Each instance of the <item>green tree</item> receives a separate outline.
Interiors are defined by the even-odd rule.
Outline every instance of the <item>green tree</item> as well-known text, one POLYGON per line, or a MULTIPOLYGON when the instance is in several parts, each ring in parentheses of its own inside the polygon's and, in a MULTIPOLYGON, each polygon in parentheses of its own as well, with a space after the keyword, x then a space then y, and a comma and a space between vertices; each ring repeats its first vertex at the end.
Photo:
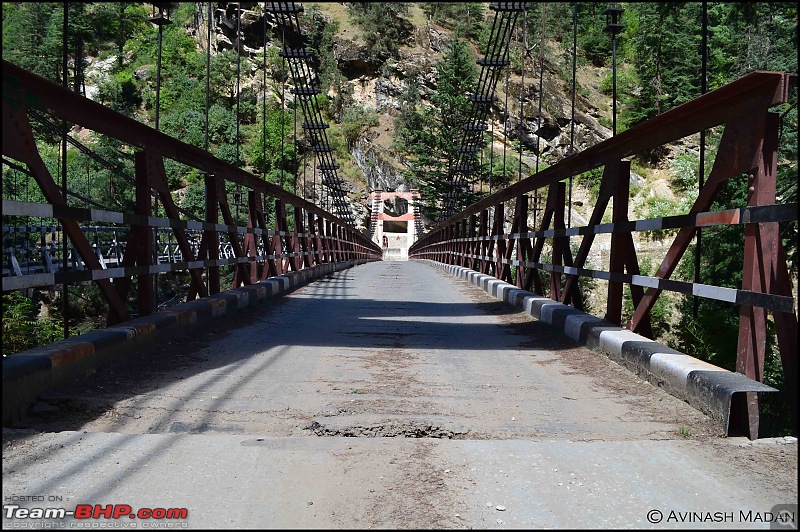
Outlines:
MULTIPOLYGON (((438 73, 436 89, 430 95, 431 106, 410 108, 401 115, 397 122, 400 126, 395 147, 408 153, 406 177, 420 189, 425 215, 437 219, 442 211, 441 197, 449 191, 450 168, 459 160, 457 151, 463 134, 462 126, 466 123, 471 106, 467 96, 474 90, 477 76, 474 59, 465 41, 457 36, 435 67, 438 73)), ((410 102, 416 100, 412 93, 406 93, 410 102)))
POLYGON ((630 3, 625 13, 627 49, 626 55, 635 59, 635 68, 640 85, 635 98, 631 98, 624 121, 630 125, 646 120, 697 97, 700 93, 700 79, 698 72, 701 61, 699 52, 700 36, 700 26, 697 22, 700 18, 699 3, 630 3))
POLYGON ((266 123, 262 123, 260 115, 258 122, 249 129, 249 136, 252 140, 245 149, 245 155, 247 163, 265 175, 271 174, 280 176, 283 174, 274 174, 275 171, 293 172, 296 155, 295 147, 292 140, 293 128, 291 110, 283 114, 278 106, 274 105, 268 106, 266 117, 266 123))
POLYGON ((427 2, 422 4, 423 11, 428 15, 433 22, 452 30, 467 39, 478 39, 486 30, 487 19, 486 21, 487 7, 485 3, 471 2, 427 2))
POLYGON ((329 88, 334 87, 338 89, 343 84, 343 76, 338 66, 334 52, 333 37, 339 30, 339 24, 335 21, 329 21, 321 15, 317 6, 313 6, 308 10, 311 22, 308 34, 309 42, 309 48, 315 52, 313 59, 316 70, 318 72, 323 93, 329 88))
POLYGON ((62 63, 62 44, 63 10, 60 3, 54 2, 29 3, 2 3, 3 29, 3 59, 15 64, 26 70, 54 81, 61 82, 63 75, 61 67, 62 63))
POLYGON ((10 292, 2 295, 2 343, 4 356, 20 352, 41 345, 63 339, 63 330, 59 321, 53 318, 38 318, 41 305, 40 298, 33 299, 24 296, 17 292, 10 292))
POLYGON ((362 29, 366 43, 369 47, 370 59, 384 61, 389 58, 395 58, 399 56, 399 45, 403 43, 408 39, 412 27, 408 21, 403 17, 408 15, 410 5, 400 2, 350 2, 348 8, 352 20, 359 25, 362 29))

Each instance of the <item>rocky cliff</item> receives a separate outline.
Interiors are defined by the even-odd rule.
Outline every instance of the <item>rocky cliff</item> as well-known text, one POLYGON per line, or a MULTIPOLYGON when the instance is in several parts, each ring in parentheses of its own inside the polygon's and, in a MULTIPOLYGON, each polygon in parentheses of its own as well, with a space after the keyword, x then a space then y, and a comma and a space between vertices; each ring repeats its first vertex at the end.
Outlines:
MULTIPOLYGON (((356 167, 361 175, 341 172, 348 193, 347 200, 360 226, 367 224, 369 214, 367 198, 370 190, 404 191, 412 188, 403 176, 404 156, 393 149, 394 119, 401 110, 401 96, 411 83, 417 89, 422 105, 430 105, 429 93, 436 88, 437 74, 434 66, 453 38, 452 32, 427 20, 418 4, 411 5, 409 20, 416 23, 407 40, 400 45, 398 57, 382 61, 372 59, 358 27, 352 23, 346 7, 340 3, 303 3, 307 14, 313 8, 324 24, 335 24, 339 29, 333 36, 333 55, 344 82, 340 90, 351 95, 353 104, 377 113, 378 124, 367 128, 354 142, 348 142, 349 161, 336 161, 356 167)), ((571 83, 562 78, 556 67, 546 60, 544 64, 541 95, 538 57, 531 57, 525 65, 524 76, 512 73, 500 80, 497 87, 497 100, 490 111, 488 124, 496 151, 509 150, 515 154, 514 143, 520 140, 523 151, 524 176, 532 174, 538 162, 540 167, 551 165, 568 155, 573 134, 571 83), (524 101, 520 114, 520 99, 524 101)), ((580 74, 574 121, 574 147, 578 152, 609 137, 611 133, 599 120, 610 118, 608 99, 598 89, 602 73, 588 74, 584 71, 580 74)), ((266 17, 267 35, 264 39, 265 20, 259 3, 242 3, 241 30, 241 49, 253 62, 264 50, 280 46, 280 32, 272 15, 266 17)), ((237 3, 215 3, 212 18, 212 54, 236 47, 237 3)), ((206 5, 198 3, 197 14, 190 30, 201 49, 206 46, 206 5)), ((259 84, 260 70, 255 65, 243 76, 242 85, 259 84)), ((477 59, 485 54, 472 42, 473 53, 477 59)), ((331 88, 328 95, 332 101, 338 94, 331 88)), ((290 83, 286 88, 287 99, 291 102, 290 83)), ((307 172, 314 172, 309 158, 307 172)), ((492 17, 488 8, 485 16, 492 17)))

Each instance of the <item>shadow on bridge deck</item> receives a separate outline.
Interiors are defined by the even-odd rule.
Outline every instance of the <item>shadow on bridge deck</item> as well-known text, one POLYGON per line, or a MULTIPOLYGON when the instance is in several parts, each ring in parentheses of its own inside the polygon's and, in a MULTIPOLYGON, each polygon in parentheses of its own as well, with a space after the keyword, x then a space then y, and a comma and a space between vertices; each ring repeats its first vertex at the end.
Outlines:
POLYGON ((499 514, 507 524, 560 526, 579 524, 573 508, 581 507, 597 519, 619 526, 637 524, 656 503, 683 509, 698 504, 727 510, 732 501, 749 501, 755 509, 793 495, 786 479, 792 472, 778 445, 764 446, 754 467, 733 466, 733 461, 754 453, 735 439, 718 439, 719 428, 706 416, 602 356, 581 347, 546 324, 426 264, 414 261, 371 263, 328 275, 260 308, 219 317, 186 335, 169 337, 120 362, 101 368, 85 381, 43 395, 22 429, 4 429, 4 496, 14 493, 65 495, 72 501, 188 508, 191 526, 357 527, 375 525, 408 527, 494 524, 499 514))

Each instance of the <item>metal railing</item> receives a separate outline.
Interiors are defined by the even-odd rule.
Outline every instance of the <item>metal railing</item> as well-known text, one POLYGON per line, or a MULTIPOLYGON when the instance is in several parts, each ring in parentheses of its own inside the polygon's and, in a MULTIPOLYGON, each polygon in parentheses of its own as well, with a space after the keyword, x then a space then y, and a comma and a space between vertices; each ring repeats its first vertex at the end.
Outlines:
MULTIPOLYGON (((577 279, 584 276, 609 282, 605 320, 622 325, 623 284, 629 285, 634 309, 629 328, 650 337, 650 311, 662 290, 739 304, 740 320, 736 370, 754 380, 763 381, 768 310, 773 316, 795 430, 797 426, 797 314, 784 251, 779 234, 779 222, 797 220, 797 204, 776 204, 776 177, 779 118, 770 108, 787 102, 790 86, 796 85, 796 74, 755 72, 628 130, 487 197, 439 224, 409 250, 410 258, 427 259, 470 268, 573 306, 583 307, 577 279), (724 127, 713 168, 689 211, 685 215, 645 220, 628 220, 631 163, 625 159, 719 125, 724 127), (670 280, 699 226, 745 224, 743 281, 740 289, 670 280), (602 182, 587 226, 565 228, 565 180, 603 166, 602 182), (654 276, 642 276, 631 232, 668 229, 679 229, 654 276), (747 207, 708 212, 724 183, 746 173, 747 207), (609 271, 589 269, 586 262, 597 234, 611 234, 609 271), (547 199, 540 225, 535 232, 528 229, 528 193, 547 187, 547 199), (546 242, 553 257, 549 264, 541 259, 546 242), (574 255, 569 241, 571 236, 582 237, 574 255), (609 202, 613 202, 610 223, 602 223, 609 202), (541 271, 550 272, 549 288, 542 285, 541 271), (507 225, 507 212, 513 213, 507 225)), ((743 430, 757 433, 758 419, 757 400, 751 394, 736 408, 743 430)))
MULTIPOLYGON (((78 257, 68 269, 53 267, 29 276, 10 264, 3 279, 3 290, 88 281, 96 283, 109 305, 108 324, 114 324, 131 318, 126 300, 136 275, 138 315, 146 315, 154 312, 153 283, 157 274, 179 270, 188 271, 191 277, 187 300, 220 292, 220 266, 233 265, 235 287, 327 262, 381 259, 381 250, 346 221, 297 196, 217 158, 203 150, 180 141, 30 73, 3 60, 3 156, 25 165, 48 203, 34 203, 3 199, 3 215, 52 220, 41 225, 59 226, 78 257), (122 142, 135 150, 135 207, 132 213, 68 206, 67 201, 40 154, 29 117, 29 111, 46 114, 122 142), (201 171, 205 182, 206 220, 191 220, 180 210, 170 192, 164 163, 167 158, 201 171), (92 244, 86 222, 125 234, 124 245, 110 265, 92 244), (238 226, 231 212, 225 187, 229 181, 245 189, 247 227, 238 226), (154 197, 158 199, 165 216, 154 216, 154 197), (267 227, 266 209, 275 217, 275 227, 267 227), (164 263, 161 245, 165 243, 168 261, 164 263)), ((42 238, 45 249, 54 240, 42 238)), ((122 246, 121 238, 106 239, 122 246)))

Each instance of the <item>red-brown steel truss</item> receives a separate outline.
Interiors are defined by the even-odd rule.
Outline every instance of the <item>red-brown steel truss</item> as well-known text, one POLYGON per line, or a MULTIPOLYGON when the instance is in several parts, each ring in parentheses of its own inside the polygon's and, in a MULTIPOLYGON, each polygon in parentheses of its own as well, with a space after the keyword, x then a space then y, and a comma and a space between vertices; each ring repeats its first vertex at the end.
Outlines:
MULTIPOLYGON (((762 382, 766 347, 767 311, 772 312, 796 433, 797 427, 797 316, 784 250, 779 235, 779 222, 797 220, 797 205, 776 205, 776 173, 779 117, 769 109, 787 102, 790 86, 796 85, 796 74, 755 72, 628 130, 479 201, 438 225, 410 249, 408 256, 467 267, 544 295, 540 271, 550 271, 549 297, 582 309, 577 278, 584 276, 609 281, 605 319, 622 326, 623 285, 630 284, 634 311, 629 328, 651 338, 649 314, 661 291, 667 290, 732 302, 740 306, 740 322, 736 371, 762 382), (630 162, 625 159, 719 125, 725 127, 711 172, 688 214, 667 218, 631 221, 628 217, 630 162), (743 284, 740 290, 670 280, 672 274, 700 226, 745 223, 743 284), (603 166, 601 187, 587 226, 564 229, 565 179, 603 166), (632 231, 679 229, 654 277, 641 276, 632 231), (749 175, 747 207, 707 213, 725 181, 743 174, 749 175), (610 265, 607 273, 584 268, 596 233, 611 233, 610 265), (528 193, 547 187, 547 198, 539 229, 531 233, 528 226, 528 193), (551 243, 552 259, 550 265, 539 262, 546 239, 551 243), (569 236, 583 236, 574 258, 568 242, 569 236), (610 225, 601 223, 609 202, 613 202, 610 225), (513 208, 509 231, 505 216, 513 208)), ((755 439, 758 433, 758 397, 750 392, 731 412, 732 424, 755 439)))
MULTIPOLYGON (((133 277, 137 277, 138 315, 154 313, 153 288, 154 277, 163 269, 154 263, 154 228, 171 227, 183 262, 169 265, 171 270, 188 270, 191 277, 188 300, 220 292, 220 265, 233 264, 235 269, 233 287, 255 283, 259 280, 327 262, 381 259, 381 250, 356 229, 338 217, 303 199, 217 158, 205 151, 184 143, 3 60, 3 155, 25 164, 44 194, 53 217, 58 219, 85 266, 83 272, 65 272, 53 277, 58 282, 68 282, 72 278, 96 282, 109 305, 108 324, 115 324, 131 318, 126 302, 133 277), (71 208, 40 155, 29 118, 30 108, 123 142, 135 149, 135 182, 136 204, 134 213, 118 213, 71 208), (205 176, 207 219, 202 223, 187 221, 178 209, 169 191, 164 163, 167 158, 200 170, 205 176), (118 219, 129 232, 120 269, 104 269, 79 222, 95 218, 91 216, 118 219), (238 184, 248 192, 247 228, 237 227, 225 191, 226 181, 238 184), (219 260, 220 233, 226 234, 234 252, 233 259, 219 260), (185 233, 187 228, 202 229, 202 238, 196 257, 185 233), (275 228, 268 228, 264 210, 265 196, 275 201, 275 228), (153 196, 160 201, 166 217, 153 216, 153 196), (287 207, 293 219, 293 228, 287 222, 287 207)), ((40 212, 42 206, 4 200, 4 207, 14 208, 17 214, 40 212)))

